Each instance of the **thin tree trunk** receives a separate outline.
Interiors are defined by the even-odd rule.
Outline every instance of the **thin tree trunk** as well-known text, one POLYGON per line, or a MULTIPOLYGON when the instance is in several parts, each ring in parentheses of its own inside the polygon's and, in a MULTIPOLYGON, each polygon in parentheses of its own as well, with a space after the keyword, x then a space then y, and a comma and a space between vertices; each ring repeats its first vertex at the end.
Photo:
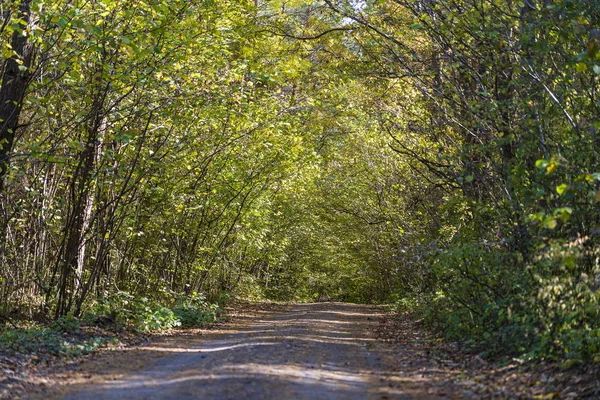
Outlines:
MULTIPOLYGON (((87 196, 85 208, 83 214, 79 251, 77 258, 77 262, 75 286, 75 293, 80 290, 83 278, 86 247, 86 234, 90 228, 90 225, 95 198, 95 183, 91 183, 91 184, 87 191, 87 196)), ((102 151, 103 139, 106 129, 107 122, 105 117, 103 117, 98 128, 97 138, 95 142, 94 157, 93 164, 97 165, 100 160, 100 158, 102 151)))
POLYGON ((108 87, 95 94, 91 110, 91 117, 86 129, 87 136, 85 149, 81 154, 71 187, 71 212, 66 231, 67 239, 62 264, 59 286, 59 296, 55 316, 65 315, 70 310, 74 297, 76 289, 81 284, 77 282, 80 278, 78 268, 85 238, 86 216, 86 207, 90 201, 88 196, 93 196, 92 185, 92 177, 96 164, 96 157, 100 141, 99 137, 106 122, 103 114, 103 109, 108 87))

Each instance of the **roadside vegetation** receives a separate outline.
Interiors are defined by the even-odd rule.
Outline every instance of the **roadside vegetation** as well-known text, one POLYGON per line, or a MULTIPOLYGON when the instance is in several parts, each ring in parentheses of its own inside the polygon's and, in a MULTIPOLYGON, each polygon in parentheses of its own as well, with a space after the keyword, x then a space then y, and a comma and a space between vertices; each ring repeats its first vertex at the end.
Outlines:
POLYGON ((18 325, 11 321, 11 326, 4 327, 0 334, 0 349, 31 356, 34 363, 47 362, 53 358, 71 359, 103 349, 110 349, 124 346, 123 342, 138 343, 148 334, 172 330, 178 328, 193 328, 204 327, 226 319, 225 309, 217 304, 210 304, 201 296, 197 294, 187 297, 171 298, 166 301, 168 307, 146 297, 137 297, 125 292, 118 292, 93 306, 80 317, 68 314, 51 321, 18 321, 18 325))

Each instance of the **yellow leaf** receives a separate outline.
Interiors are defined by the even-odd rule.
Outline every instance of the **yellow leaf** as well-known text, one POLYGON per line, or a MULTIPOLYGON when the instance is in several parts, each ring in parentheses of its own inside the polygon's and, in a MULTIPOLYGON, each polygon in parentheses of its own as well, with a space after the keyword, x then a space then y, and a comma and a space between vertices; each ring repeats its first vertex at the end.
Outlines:
POLYGON ((534 396, 534 399, 551 399, 553 398, 558 394, 554 393, 549 393, 545 394, 542 394, 534 396))

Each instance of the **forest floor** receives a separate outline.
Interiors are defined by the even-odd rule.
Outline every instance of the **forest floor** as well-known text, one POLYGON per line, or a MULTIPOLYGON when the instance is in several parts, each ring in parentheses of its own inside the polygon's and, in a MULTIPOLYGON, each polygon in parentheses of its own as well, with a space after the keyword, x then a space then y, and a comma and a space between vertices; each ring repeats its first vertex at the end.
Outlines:
POLYGON ((338 303, 317 303, 313 304, 262 304, 237 307, 229 321, 207 329, 188 330, 152 338, 144 344, 113 351, 105 351, 87 357, 80 362, 63 365, 52 364, 28 375, 28 386, 8 394, 13 398, 42 399, 269 399, 406 399, 469 398, 473 399, 502 398, 600 398, 600 371, 595 367, 565 371, 547 365, 491 364, 475 355, 469 355, 425 332, 415 320, 404 314, 387 314, 379 307, 338 303))

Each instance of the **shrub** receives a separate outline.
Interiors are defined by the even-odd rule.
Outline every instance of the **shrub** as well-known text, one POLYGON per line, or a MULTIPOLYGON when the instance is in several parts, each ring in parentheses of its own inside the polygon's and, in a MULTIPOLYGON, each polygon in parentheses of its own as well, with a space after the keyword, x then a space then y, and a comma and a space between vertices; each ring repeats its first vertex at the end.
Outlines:
POLYGON ((194 291, 191 296, 183 296, 178 300, 176 308, 173 311, 178 318, 182 326, 187 327, 191 327, 216 322, 223 313, 223 309, 217 304, 209 304, 204 296, 194 291))

